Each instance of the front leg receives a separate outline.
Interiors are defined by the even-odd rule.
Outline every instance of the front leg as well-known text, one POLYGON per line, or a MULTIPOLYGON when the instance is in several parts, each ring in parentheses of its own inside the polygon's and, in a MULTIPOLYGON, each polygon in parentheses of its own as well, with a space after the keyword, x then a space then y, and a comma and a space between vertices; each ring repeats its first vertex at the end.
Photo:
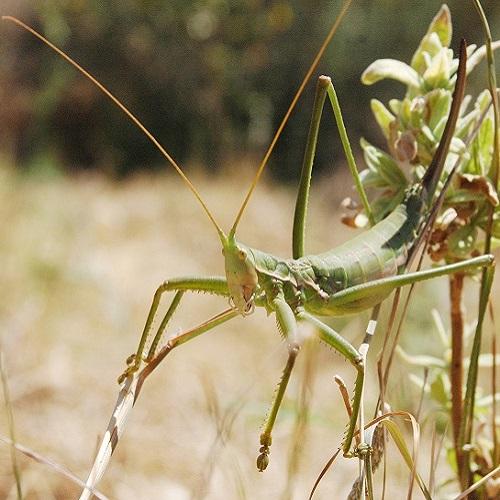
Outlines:
POLYGON ((184 277, 182 278, 176 278, 166 281, 159 286, 155 292, 136 353, 130 356, 127 360, 127 367, 118 379, 118 383, 122 383, 128 376, 138 371, 143 360, 145 348, 151 333, 151 327, 156 316, 161 299, 163 294, 167 292, 176 292, 176 293, 157 331, 153 340, 147 356, 146 361, 152 358, 170 319, 173 315, 178 306, 183 295, 186 291, 207 293, 229 297, 229 293, 225 277, 184 277))
POLYGON ((270 447, 272 443, 272 431, 277 415, 278 411, 283 399, 290 376, 300 349, 300 345, 298 339, 296 319, 292 310, 281 294, 272 301, 272 305, 275 311, 278 328, 288 342, 288 358, 282 376, 278 385, 278 389, 274 398, 271 409, 266 420, 263 431, 260 437, 260 453, 257 459, 257 467, 260 472, 265 470, 269 462, 269 457, 270 447))

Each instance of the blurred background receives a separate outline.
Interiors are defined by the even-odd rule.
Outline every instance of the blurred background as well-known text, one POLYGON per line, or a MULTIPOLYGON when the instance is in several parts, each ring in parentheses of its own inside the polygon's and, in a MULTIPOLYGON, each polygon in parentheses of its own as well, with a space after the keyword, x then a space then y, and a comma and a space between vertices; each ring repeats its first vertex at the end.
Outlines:
MULTIPOLYGON (((247 157, 261 156, 321 42, 341 7, 338 1, 306 1, 218 0, 197 2, 185 1, 113 1, 99 2, 65 1, 29 2, 4 0, 2 11, 22 17, 96 75, 148 125, 183 165, 198 164, 209 172, 247 157)), ((147 141, 97 92, 94 86, 32 37, 8 24, 2 27, 0 143, 3 155, 24 170, 69 171, 96 169, 118 179, 138 170, 166 169, 164 163, 147 141)), ((356 1, 317 71, 333 77, 354 144, 361 135, 374 141, 373 122, 366 116, 370 97, 374 94, 384 102, 397 91, 397 86, 383 83, 374 88, 361 86, 360 73, 375 59, 386 56, 408 61, 441 2, 408 1, 402 10, 399 1, 356 1)), ((269 167, 274 176, 292 183, 299 171, 311 108, 314 85, 313 81, 291 120, 269 167)), ((481 41, 481 26, 469 1, 449 3, 453 15, 456 49, 460 36, 477 43, 481 41)), ((342 157, 333 120, 324 119, 317 167, 331 169, 342 157)), ((484 6, 493 28, 500 15, 499 3, 487 0, 484 6)))
MULTIPOLYGON (((218 238, 192 196, 151 145, 95 87, 32 36, 9 23, 0 26, 0 280, 4 289, 0 306, 0 339, 18 441, 85 477, 117 394, 116 376, 123 370, 125 357, 135 350, 154 290, 162 280, 172 276, 223 273, 218 238)), ((340 1, 185 0, 57 1, 38 2, 2 0, 0 14, 15 15, 36 28, 93 73, 150 128, 191 177, 224 229, 231 224, 257 165, 311 61, 340 8, 340 1)), ((319 472, 341 439, 346 418, 332 376, 340 372, 352 388, 353 370, 338 356, 312 342, 303 352, 277 424, 269 469, 264 475, 255 471, 259 432, 287 355, 273 322, 261 310, 249 318, 237 320, 185 346, 166 360, 143 392, 101 489, 112 498, 221 498, 305 498, 319 472)), ((342 105, 347 128, 357 155, 360 136, 382 145, 369 110, 369 98, 401 97, 402 87, 388 82, 365 88, 358 78, 371 61, 384 56, 408 61, 441 3, 414 1, 355 1, 316 73, 331 75, 342 105)), ((290 255, 293 204, 312 107, 315 82, 309 84, 271 158, 269 168, 242 221, 239 237, 250 245, 284 256, 290 255)), ((331 110, 325 110, 321 127, 308 235, 309 250, 314 253, 337 244, 355 234, 339 223, 339 203, 351 190, 331 110)), ((26 498, 75 498, 79 488, 50 468, 18 455, 26 498)), ((413 308, 406 334, 408 348, 442 355, 442 346, 433 343, 433 323, 428 311, 434 306, 448 307, 445 282, 439 298, 423 296, 413 308)), ((454 25, 454 49, 463 35, 470 43, 482 44, 482 30, 470 2, 449 1, 454 25)), ((223 300, 188 296, 173 324, 172 332, 198 323, 226 306, 223 300)), ((357 465, 346 460, 324 479, 316 498, 345 498, 357 465)), ((0 443, 0 498, 16 498, 9 446, 0 443)), ((419 399, 399 376, 391 390, 395 400, 412 411, 419 399)), ((333 322, 345 336, 359 343, 367 317, 333 322)), ((499 37, 500 3, 483 1, 495 39, 499 37)), ((486 85, 484 63, 471 79, 468 91, 473 94, 486 85)), ((397 463, 402 478, 391 483, 395 495, 401 494, 407 484, 402 463, 397 463)), ((10 434, 2 402, 0 434, 10 434)))

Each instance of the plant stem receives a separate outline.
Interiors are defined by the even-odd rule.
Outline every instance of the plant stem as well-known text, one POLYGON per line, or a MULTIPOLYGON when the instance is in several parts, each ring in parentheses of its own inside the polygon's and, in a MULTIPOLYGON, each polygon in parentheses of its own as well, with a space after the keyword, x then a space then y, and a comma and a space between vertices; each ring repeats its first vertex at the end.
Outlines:
POLYGON ((453 438, 458 472, 460 483, 463 487, 467 487, 467 478, 462 477, 463 465, 463 458, 462 447, 459 437, 461 424, 463 416, 463 349, 464 315, 462 302, 464 273, 457 273, 450 276, 449 281, 451 332, 451 347, 452 351, 451 356, 450 374, 451 388, 451 415, 453 438))

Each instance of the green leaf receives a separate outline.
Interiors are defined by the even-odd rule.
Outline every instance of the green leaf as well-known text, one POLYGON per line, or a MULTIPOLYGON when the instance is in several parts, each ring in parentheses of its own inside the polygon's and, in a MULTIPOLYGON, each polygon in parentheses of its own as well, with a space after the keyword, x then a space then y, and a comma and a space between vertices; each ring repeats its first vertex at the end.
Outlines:
POLYGON ((450 382, 447 375, 443 371, 435 377, 430 386, 432 399, 439 403, 444 408, 448 407, 450 398, 450 382))
MULTIPOLYGON (((416 467, 412 455, 409 450, 406 444, 402 433, 397 425, 389 419, 382 420, 383 425, 387 428, 402 457, 410 470, 415 469, 416 467)), ((433 500, 425 484, 420 475, 416 471, 415 477, 418 484, 426 500, 433 500)))
POLYGON ((414 112, 412 108, 412 104, 413 100, 406 98, 401 102, 399 113, 399 118, 401 126, 404 129, 410 128, 410 123, 413 126, 412 120, 414 112))
POLYGON ((437 139, 441 137, 444 131, 446 124, 447 120, 447 116, 443 116, 438 122, 432 131, 433 136, 437 139))
POLYGON ((489 172, 492 160, 494 133, 493 121, 491 117, 485 119, 481 125, 477 138, 475 142, 474 151, 478 155, 476 160, 479 168, 477 169, 479 174, 485 174, 489 172))
POLYGON ((438 140, 431 129, 426 125, 425 125, 421 127, 421 132, 423 137, 428 141, 429 145, 435 145, 438 141, 438 140))
POLYGON ((390 138, 390 124, 396 120, 395 116, 386 108, 382 102, 376 99, 372 99, 370 102, 372 112, 380 128, 386 139, 390 138))
POLYGON ((480 203, 484 201, 484 197, 480 193, 474 192, 464 189, 455 189, 452 194, 446 197, 446 202, 449 206, 462 204, 471 202, 480 203))
POLYGON ((452 97, 451 92, 441 88, 430 92, 427 96, 427 105, 430 110, 430 115, 428 121, 428 125, 436 136, 436 127, 444 117, 445 121, 446 121, 451 105, 452 97))
POLYGON ((465 258, 469 256, 472 250, 474 250, 477 236, 477 228, 471 225, 467 225, 452 233, 448 238, 449 253, 457 258, 465 258))
POLYGON ((477 96, 476 100, 475 105, 481 113, 490 105, 491 101, 490 93, 488 89, 485 89, 477 96))
POLYGON ((443 47, 437 34, 432 33, 423 37, 419 47, 412 58, 411 65, 419 74, 423 74, 430 64, 433 58, 443 47))
MULTIPOLYGON (((493 235, 492 244, 492 248, 496 248, 500 247, 500 205, 495 208, 493 216, 492 237, 493 235)), ((485 216, 478 221, 478 225, 484 230, 486 230, 488 223, 488 218, 485 213, 485 216)))
POLYGON ((404 174, 392 157, 386 153, 372 145, 364 139, 361 139, 361 146, 364 152, 364 158, 369 168, 379 173, 386 181, 388 186, 396 190, 407 185, 407 180, 404 174))
POLYGON ((380 59, 375 61, 366 68, 361 77, 362 84, 371 85, 386 78, 394 79, 410 87, 414 87, 419 88, 421 84, 421 79, 417 72, 406 63, 392 59, 380 59))
POLYGON ((365 188, 382 188, 387 187, 387 183, 379 173, 369 168, 360 172, 360 178, 362 183, 365 188))
MULTIPOLYGON (((493 122, 491 114, 488 114, 488 116, 484 118, 477 135, 469 149, 471 153, 469 159, 464 165, 462 170, 463 172, 477 175, 487 175, 491 164, 493 149, 493 141, 494 131, 493 122)), ((479 106, 477 106, 475 110, 479 116, 479 106)))
POLYGON ((409 115, 409 126, 412 128, 417 130, 421 128, 426 122, 425 118, 428 112, 427 106, 426 99, 421 96, 417 96, 412 99, 406 99, 403 108, 403 112, 409 115))
MULTIPOLYGON (((474 70, 474 69, 482 60, 486 54, 486 47, 483 45, 472 54, 468 57, 467 64, 467 74, 474 70)), ((500 48, 500 39, 492 43, 492 49, 495 50, 500 48)))
POLYGON ((400 114, 402 103, 402 101, 394 98, 389 100, 389 107, 393 114, 398 115, 400 114))
POLYGON ((479 111, 477 109, 473 109, 468 113, 458 119, 455 131, 455 135, 463 139, 467 136, 469 131, 480 115, 479 111))
POLYGON ((430 65, 423 74, 423 79, 427 88, 431 89, 438 88, 449 88, 450 84, 450 68, 452 56, 452 51, 446 48, 442 48, 432 60, 430 65))
POLYGON ((447 365, 442 359, 427 355, 412 355, 403 350, 400 346, 396 346, 396 352, 402 359, 406 363, 416 366, 430 368, 434 368, 445 369, 447 365))
POLYGON ((440 9, 431 22, 428 28, 427 34, 436 33, 440 39, 441 43, 444 47, 448 47, 450 45, 452 37, 452 27, 451 14, 449 9, 447 5, 443 4, 440 9))

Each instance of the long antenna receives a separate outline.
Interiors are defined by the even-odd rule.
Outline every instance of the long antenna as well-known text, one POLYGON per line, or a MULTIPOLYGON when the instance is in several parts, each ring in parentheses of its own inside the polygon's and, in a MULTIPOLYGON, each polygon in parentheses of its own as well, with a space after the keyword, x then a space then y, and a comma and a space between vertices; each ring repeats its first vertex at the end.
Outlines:
POLYGON ((237 226, 258 182, 272 152, 289 118, 313 73, 316 69, 324 52, 332 39, 352 2, 352 0, 346 0, 339 14, 314 59, 297 91, 274 136, 260 164, 255 176, 244 200, 239 210, 234 223, 229 234, 229 238, 234 237, 237 226))
POLYGON ((35 30, 18 19, 11 16, 2 16, 1 19, 5 21, 11 21, 29 32, 39 39, 62 57, 85 76, 105 94, 116 106, 122 110, 125 114, 147 137, 174 168, 194 195, 202 207, 216 229, 221 241, 225 241, 226 237, 197 190, 189 179, 177 163, 154 136, 133 113, 129 111, 121 101, 117 98, 91 74, 64 52, 35 30))

